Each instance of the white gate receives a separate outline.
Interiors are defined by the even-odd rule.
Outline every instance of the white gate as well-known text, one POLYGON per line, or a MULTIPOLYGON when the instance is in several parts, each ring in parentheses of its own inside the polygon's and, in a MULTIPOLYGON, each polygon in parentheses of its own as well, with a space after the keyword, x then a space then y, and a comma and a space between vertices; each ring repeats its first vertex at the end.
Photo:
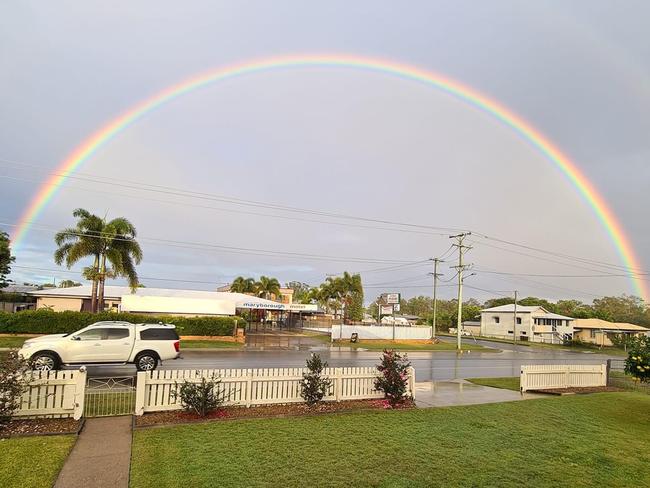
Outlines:
POLYGON ((135 401, 135 390, 134 379, 131 375, 127 377, 119 377, 89 378, 86 385, 84 416, 89 417, 131 415, 134 413, 135 401))
POLYGON ((607 382, 607 373, 605 364, 595 365, 521 365, 520 388, 522 392, 530 390, 559 389, 565 388, 606 386, 607 382))

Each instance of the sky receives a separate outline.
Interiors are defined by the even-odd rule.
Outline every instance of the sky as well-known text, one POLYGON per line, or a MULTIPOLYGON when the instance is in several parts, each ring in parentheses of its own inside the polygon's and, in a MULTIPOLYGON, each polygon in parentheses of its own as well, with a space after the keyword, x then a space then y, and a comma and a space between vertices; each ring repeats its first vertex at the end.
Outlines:
MULTIPOLYGON (((528 142, 489 115, 435 88, 374 72, 348 68, 312 67, 264 71, 211 85, 185 95, 149 113, 96 152, 58 192, 15 253, 13 280, 39 283, 79 278, 82 262, 69 271, 53 264, 53 232, 73 224, 72 211, 79 206, 108 218, 125 216, 136 225, 145 256, 138 270, 145 286, 211 290, 237 276, 275 275, 282 283, 294 280, 316 285, 341 271, 362 272, 367 302, 382 292, 400 292, 406 297, 431 293, 431 257, 444 257, 439 297, 453 298, 456 252, 450 248, 452 229, 464 229, 571 257, 567 258, 471 236, 465 262, 473 266, 463 295, 481 300, 518 291, 520 296, 590 300, 600 296, 635 292, 629 278, 600 263, 623 265, 602 224, 565 176, 528 142), (436 230, 264 208, 268 204, 441 228, 436 230)), ((382 58, 419 67, 456 80, 498 101, 546 135, 585 173, 618 217, 645 270, 650 268, 650 222, 646 214, 650 176, 650 34, 646 27, 650 4, 630 0, 623 9, 607 1, 495 1, 353 2, 245 1, 35 2, 20 0, 0 4, 0 228, 12 234, 23 211, 52 171, 89 135, 142 99, 196 74, 249 60, 281 55, 339 53, 382 58)))

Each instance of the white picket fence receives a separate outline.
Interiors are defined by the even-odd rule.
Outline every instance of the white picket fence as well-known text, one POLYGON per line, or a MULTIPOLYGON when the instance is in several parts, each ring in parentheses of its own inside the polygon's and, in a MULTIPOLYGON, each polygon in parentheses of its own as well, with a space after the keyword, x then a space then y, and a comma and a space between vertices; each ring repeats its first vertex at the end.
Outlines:
POLYGON ((52 371, 48 372, 38 371, 32 371, 28 373, 29 386, 21 398, 19 410, 13 415, 19 417, 34 417, 38 416, 57 417, 72 417, 79 420, 82 416, 84 405, 84 396, 87 374, 85 370, 52 371))
POLYGON ((585 387, 606 386, 607 382, 607 372, 605 364, 598 364, 594 365, 521 365, 520 388, 522 392, 533 390, 555 389, 560 388, 585 387))
MULTIPOLYGON (((300 392, 300 381, 305 368, 274 368, 272 369, 225 369, 203 370, 157 370, 150 372, 139 372, 137 376, 135 415, 141 415, 146 412, 181 409, 180 399, 175 395, 177 385, 186 381, 199 383, 202 378, 220 378, 226 405, 237 405, 246 406, 303 402, 300 392)), ((332 386, 325 400, 330 401, 383 398, 383 393, 374 389, 374 380, 378 373, 375 367, 345 367, 343 368, 327 368, 323 374, 332 379, 332 386)), ((414 368, 409 369, 409 395, 414 396, 415 374, 414 368)))

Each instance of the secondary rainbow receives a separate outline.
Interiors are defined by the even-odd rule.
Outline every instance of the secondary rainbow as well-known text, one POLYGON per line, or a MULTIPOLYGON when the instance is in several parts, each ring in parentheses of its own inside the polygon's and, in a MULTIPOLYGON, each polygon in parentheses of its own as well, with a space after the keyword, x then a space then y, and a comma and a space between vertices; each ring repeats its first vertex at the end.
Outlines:
MULTIPOLYGON (((195 90, 210 84, 245 75, 276 69, 319 67, 331 67, 361 69, 373 71, 433 86, 491 115, 512 129, 535 147, 566 176, 592 209, 606 230, 619 255, 624 266, 632 273, 641 271, 641 266, 632 246, 620 223, 602 196, 578 167, 539 131, 530 124, 496 101, 459 82, 430 71, 413 66, 383 59, 343 54, 305 54, 264 58, 227 66, 203 73, 169 87, 137 104, 101 128, 80 144, 60 165, 53 176, 42 185, 23 214, 13 237, 13 245, 16 250, 22 244, 31 226, 71 173, 75 171, 99 149, 116 135, 157 107, 195 90)), ((645 282, 639 277, 632 274, 631 278, 635 292, 645 299, 649 297, 645 282)))

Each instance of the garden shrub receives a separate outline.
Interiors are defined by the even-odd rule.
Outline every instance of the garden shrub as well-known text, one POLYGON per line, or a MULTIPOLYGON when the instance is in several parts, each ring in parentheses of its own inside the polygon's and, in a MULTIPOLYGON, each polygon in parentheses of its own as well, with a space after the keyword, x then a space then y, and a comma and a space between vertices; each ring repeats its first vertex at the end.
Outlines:
POLYGON ((395 407, 402 403, 409 398, 407 394, 408 386, 408 371, 411 364, 406 354, 402 355, 392 350, 384 350, 382 356, 380 365, 376 366, 380 374, 375 380, 375 388, 384 392, 385 397, 391 407, 395 407))
POLYGON ((173 393, 174 398, 180 398, 181 404, 186 412, 192 412, 202 417, 206 416, 223 405, 225 401, 225 396, 221 386, 221 380, 217 377, 213 375, 208 378, 202 376, 200 382, 191 382, 186 380, 182 383, 175 383, 176 389, 173 393))
POLYGON ((13 414, 19 409, 21 396, 26 391, 28 384, 25 374, 30 368, 27 361, 21 358, 16 351, 10 351, 6 357, 0 363, 0 429, 4 428, 9 422, 13 414))
POLYGON ((635 338, 632 342, 630 340, 628 356, 625 362, 625 372, 641 382, 646 383, 650 383, 650 337, 645 336, 635 338))
POLYGON ((328 377, 322 376, 323 370, 328 366, 327 362, 323 362, 318 354, 313 354, 306 360, 307 372, 303 373, 303 378, 300 383, 301 391, 301 396, 310 407, 320 402, 327 394, 332 384, 332 380, 328 377))
POLYGON ((156 323, 160 322, 174 324, 177 328, 180 335, 204 335, 208 336, 233 335, 235 327, 244 325, 244 320, 239 317, 199 317, 157 316, 126 313, 107 312, 95 313, 70 311, 56 312, 45 309, 41 309, 10 313, 0 312, 0 333, 19 333, 52 334, 74 332, 86 326, 99 321, 114 320, 136 323, 156 323))

